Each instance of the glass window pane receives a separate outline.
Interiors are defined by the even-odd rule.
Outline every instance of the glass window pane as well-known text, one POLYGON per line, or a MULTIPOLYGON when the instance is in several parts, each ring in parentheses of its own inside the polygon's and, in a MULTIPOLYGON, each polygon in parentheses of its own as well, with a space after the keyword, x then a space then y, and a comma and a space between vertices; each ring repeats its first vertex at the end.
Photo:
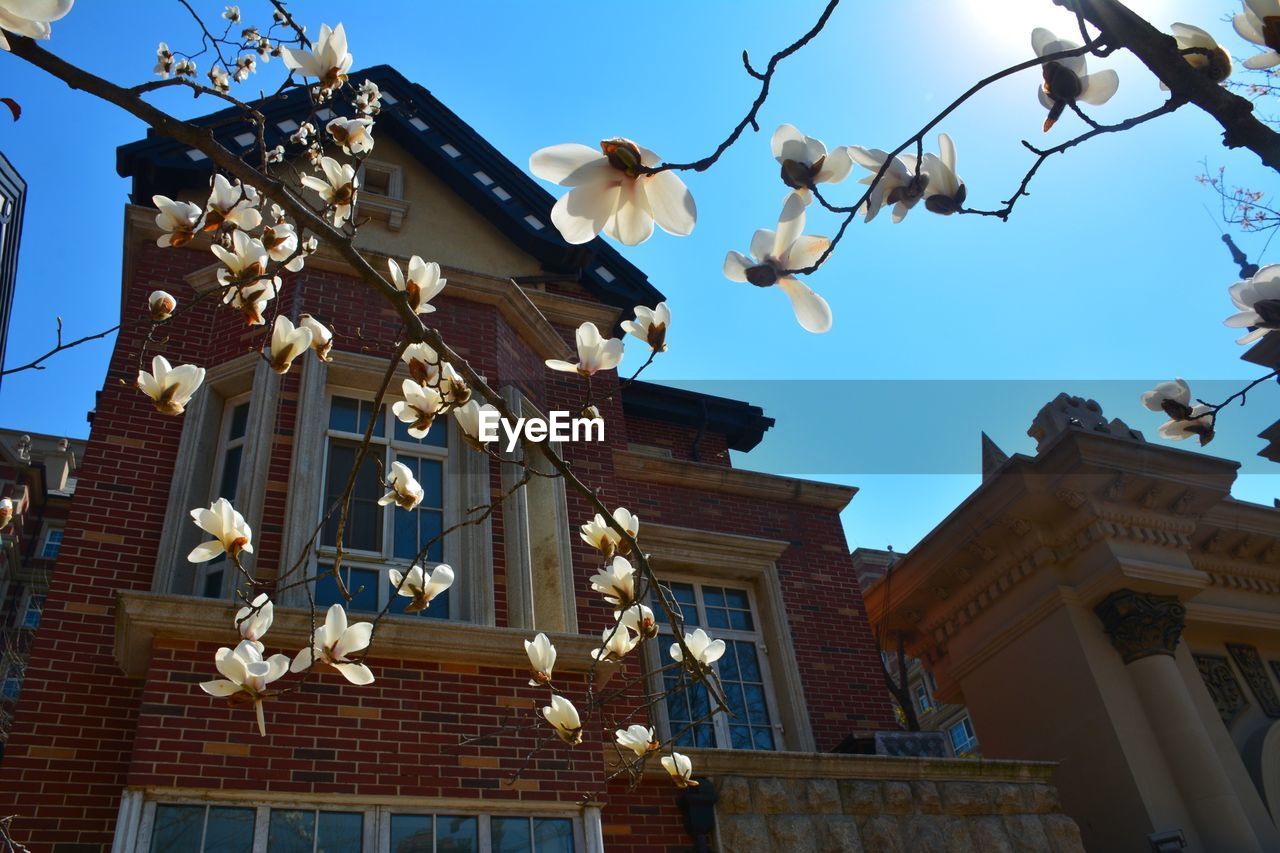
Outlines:
POLYGON ((253 808, 210 807, 206 827, 203 853, 243 853, 252 849, 256 815, 253 808))
POLYGON ((571 820, 565 819, 533 818, 535 853, 573 853, 574 848, 573 839, 573 825, 571 820))
POLYGON ((759 750, 774 750, 775 747, 772 729, 754 728, 753 732, 755 748, 759 750))
POLYGON ((359 402, 353 399, 334 396, 331 403, 329 429, 352 433, 356 432, 359 402))
POLYGON ((704 604, 709 607, 725 607, 725 590, 715 587, 703 586, 703 594, 704 604))
POLYGON ((726 681, 741 681, 734 648, 737 643, 729 642, 725 653, 716 664, 720 678, 726 681))
POLYGON ((358 812, 337 812, 321 811, 318 815, 316 853, 346 853, 362 850, 363 814, 358 812))
POLYGON ((748 597, 745 590, 735 589, 727 589, 723 591, 724 593, 726 606, 734 609, 745 610, 749 609, 748 597))
MULTIPOLYGON (((694 588, 691 584, 679 583, 664 583, 663 584, 684 620, 686 627, 692 629, 700 624, 697 612, 694 588)), ((652 606, 655 613, 655 619, 661 624, 666 624, 666 614, 662 607, 655 601, 652 606)))
POLYGON ((200 593, 203 597, 212 598, 220 598, 222 594, 222 583, 226 559, 225 555, 221 555, 205 568, 204 581, 200 593))
POLYGON ((270 815, 268 842, 268 853, 312 853, 314 839, 315 811, 272 809, 270 815))
POLYGON ((408 434, 408 424, 395 419, 394 438, 397 442, 402 442, 440 448, 447 448, 448 438, 448 419, 444 417, 437 417, 425 438, 419 439, 414 438, 408 434))
POLYGON ((727 611, 717 608, 708 607, 706 612, 708 627, 715 628, 729 628, 729 616, 727 611))
POLYGON ((234 407, 231 413, 229 432, 228 438, 231 441, 245 437, 247 428, 247 420, 249 409, 249 402, 244 402, 234 407))
MULTIPOLYGON (((344 546, 348 548, 376 552, 381 550, 382 534, 382 508, 376 503, 383 493, 375 458, 381 451, 372 447, 364 457, 351 498, 344 535, 344 546)), ((331 440, 329 449, 324 502, 322 511, 327 512, 342 495, 355 462, 358 444, 354 442, 331 440)), ((334 545, 341 511, 339 506, 329 516, 325 526, 323 543, 327 545, 334 545)))
POLYGON ((722 684, 728 708, 733 715, 733 719, 744 723, 747 721, 747 717, 742 685, 734 682, 726 682, 722 680, 722 684))
POLYGON ((318 565, 317 572, 315 598, 317 609, 324 610, 336 603, 342 604, 348 611, 355 612, 375 613, 379 611, 379 593, 380 573, 376 570, 344 566, 341 571, 347 590, 352 596, 350 603, 343 597, 337 583, 332 574, 332 565, 318 565))
POLYGON ((754 630, 754 624, 750 612, 735 610, 729 611, 730 627, 737 630, 754 630))
POLYGON ((219 488, 219 497, 223 497, 230 502, 234 502, 237 494, 243 450, 243 446, 236 446, 226 450, 219 488))
POLYGON ((752 749, 753 744, 749 727, 744 725, 730 725, 731 746, 735 749, 752 749))
POLYGON ((431 815, 391 815, 390 853, 433 853, 433 821, 431 815))
POLYGON ((458 816, 436 815, 436 853, 478 853, 478 819, 470 816, 458 816))
POLYGON ((411 469, 415 469, 415 475, 424 489, 424 497, 420 506, 439 509, 444 507, 443 494, 443 466, 440 460, 426 459, 417 459, 418 465, 408 464, 412 457, 400 457, 400 461, 405 462, 411 469))
POLYGON ((531 830, 529 818, 495 817, 491 819, 491 846, 493 853, 531 853, 531 830))
POLYGON ((749 642, 736 641, 731 643, 737 654, 737 660, 741 681, 761 683, 762 681, 755 645, 749 642))
POLYGON ((160 805, 156 807, 151 848, 156 853, 188 853, 193 847, 198 848, 202 836, 205 813, 205 806, 194 805, 190 806, 160 805))
POLYGON ((743 689, 745 697, 746 720, 754 724, 766 724, 770 722, 763 687, 758 685, 745 685, 743 689))

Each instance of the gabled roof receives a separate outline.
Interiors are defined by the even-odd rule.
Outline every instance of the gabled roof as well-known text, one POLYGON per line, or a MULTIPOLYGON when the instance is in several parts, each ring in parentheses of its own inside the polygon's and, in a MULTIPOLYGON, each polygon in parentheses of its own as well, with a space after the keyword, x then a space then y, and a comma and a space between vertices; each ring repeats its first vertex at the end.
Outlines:
MULTIPOLYGON (((580 274, 580 282, 600 301, 625 310, 637 305, 655 306, 664 297, 639 270, 602 239, 576 246, 565 242, 549 219, 555 198, 420 85, 411 82, 390 66, 381 65, 351 74, 350 81, 355 87, 367 79, 376 83, 382 93, 382 109, 377 119, 377 133, 394 139, 469 204, 488 218, 504 235, 553 274, 580 274)), ((150 131, 147 138, 117 149, 117 173, 133 179, 132 201, 149 206, 153 194, 173 195, 183 189, 207 186, 210 165, 205 154, 150 131)), ((311 111, 307 93, 299 87, 276 99, 254 103, 267 118, 266 146, 282 145, 311 111)), ((250 126, 235 107, 197 119, 193 122, 213 128, 216 140, 229 150, 250 151, 255 143, 250 126)), ((336 100, 330 106, 341 114, 351 109, 336 100)))

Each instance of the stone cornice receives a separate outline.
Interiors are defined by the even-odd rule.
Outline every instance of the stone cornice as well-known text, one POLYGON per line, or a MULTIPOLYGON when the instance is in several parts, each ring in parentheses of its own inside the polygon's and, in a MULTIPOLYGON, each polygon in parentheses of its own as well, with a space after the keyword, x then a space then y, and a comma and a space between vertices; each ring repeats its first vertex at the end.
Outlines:
POLYGON ((1031 783, 1049 781, 1057 766, 1056 762, 1017 761, 977 759, 945 759, 811 753, 685 749, 692 761, 695 776, 737 776, 806 779, 947 780, 981 780, 1031 783))
MULTIPOLYGON (((568 346, 548 318, 575 326, 588 319, 611 327, 617 316, 617 311, 609 307, 540 291, 528 292, 510 280, 446 266, 441 271, 449 279, 448 296, 495 306, 522 339, 526 341, 540 358, 565 358, 569 352, 568 346)), ((154 222, 155 212, 149 208, 130 204, 126 209, 125 253, 127 265, 135 244, 144 240, 153 240, 163 233, 154 222)), ((331 248, 323 246, 307 262, 308 267, 346 275, 352 275, 351 267, 331 248)), ((212 263, 187 275, 186 282, 199 293, 215 287, 218 264, 212 263)), ((201 235, 180 250, 208 251, 209 238, 201 235)), ((386 256, 368 251, 368 256, 376 269, 386 256)), ((395 257, 402 266, 408 265, 407 257, 395 257)))
POLYGON ((646 553, 651 552, 655 559, 696 564, 705 567, 750 572, 764 568, 774 563, 791 544, 787 541, 761 538, 650 523, 642 523, 640 543, 646 553))
POLYGON ((613 459, 616 476, 625 479, 685 487, 696 490, 733 494, 773 501, 795 503, 838 511, 846 506, 859 489, 853 487, 768 474, 683 460, 661 458, 623 450, 614 450, 613 459))
MULTIPOLYGON (((124 590, 116 594, 114 652, 118 666, 130 677, 143 677, 149 664, 153 639, 163 637, 230 644, 235 638, 234 613, 237 608, 228 602, 192 597, 124 590)), ((525 630, 435 620, 389 617, 379 625, 373 640, 371 660, 392 659, 487 665, 521 670, 528 666, 523 644, 531 632, 525 630)), ((306 610, 276 607, 269 640, 271 648, 293 650, 305 646, 311 631, 311 619, 306 610)), ((589 654, 599 641, 586 635, 548 634, 558 651, 557 671, 586 672, 593 662, 589 654)))

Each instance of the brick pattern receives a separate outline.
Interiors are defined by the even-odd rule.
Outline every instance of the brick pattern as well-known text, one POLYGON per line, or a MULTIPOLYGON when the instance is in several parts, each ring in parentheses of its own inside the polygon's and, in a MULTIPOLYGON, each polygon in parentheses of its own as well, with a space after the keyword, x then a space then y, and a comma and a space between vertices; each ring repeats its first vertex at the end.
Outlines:
MULTIPOLYGON (((252 732, 252 711, 209 700, 196 684, 213 676, 213 646, 172 640, 157 641, 145 679, 127 679, 112 658, 115 590, 149 590, 182 421, 155 413, 132 386, 147 328, 142 322, 148 292, 163 287, 185 304, 194 299, 182 276, 209 264, 207 253, 139 246, 123 310, 125 319, 99 399, 58 566, 62 579, 51 591, 0 781, 0 802, 19 816, 17 830, 37 852, 61 844, 110 845, 121 790, 127 785, 229 788, 308 794, 463 796, 486 800, 572 800, 603 791, 609 850, 679 849, 687 843, 671 786, 660 780, 636 788, 606 783, 597 732, 577 751, 552 741, 528 764, 516 786, 504 784, 546 729, 502 734, 493 744, 458 746, 459 740, 505 724, 518 707, 526 720, 543 692, 527 687, 523 671, 370 659, 379 680, 368 688, 353 688, 331 671, 270 702, 266 740, 252 732)), ((645 520, 790 540, 779 570, 818 747, 827 750, 852 731, 894 726, 837 513, 797 505, 617 480, 611 454, 631 441, 670 446, 677 458, 690 458, 696 431, 648 422, 625 423, 617 397, 600 404, 608 425, 605 442, 568 447, 572 469, 611 505, 627 505, 645 520)), ((582 408, 585 385, 575 377, 550 373, 494 308, 445 296, 430 319, 495 387, 513 382, 543 410, 582 408)), ((340 348, 386 354, 395 329, 394 315, 344 276, 308 269, 288 282, 279 308, 292 313, 310 312, 335 330, 340 348)), ((214 365, 253 350, 266 334, 208 298, 189 311, 174 334, 156 349, 172 361, 214 365)), ((255 541, 258 572, 269 577, 279 560, 293 430, 297 413, 297 376, 283 380, 275 425, 264 519, 255 541)), ((596 555, 573 535, 580 630, 598 636, 612 610, 587 592, 596 555)), ((507 624, 502 512, 493 514, 495 598, 498 625, 507 624)), ((729 465, 723 435, 706 434, 700 441, 701 461, 729 465)), ((584 500, 571 492, 568 511, 576 526, 592 514, 584 500)), ((615 393, 617 378, 595 382, 598 395, 615 393)), ((491 487, 495 497, 501 490, 499 466, 492 465, 491 487)), ((558 328, 568 346, 573 328, 558 328)))

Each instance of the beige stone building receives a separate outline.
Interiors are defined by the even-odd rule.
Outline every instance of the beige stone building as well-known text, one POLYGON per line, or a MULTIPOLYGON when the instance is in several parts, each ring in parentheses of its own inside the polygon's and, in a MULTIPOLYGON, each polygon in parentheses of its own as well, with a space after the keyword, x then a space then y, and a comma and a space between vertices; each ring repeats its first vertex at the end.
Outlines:
POLYGON ((870 619, 886 631, 905 631, 909 649, 936 677, 938 699, 967 706, 987 757, 1059 761, 1054 777, 1066 813, 1078 821, 1087 850, 1280 850, 1280 509, 1231 499, 1238 463, 1145 440, 1120 421, 1106 419, 1095 402, 1063 395, 1041 410, 1028 433, 1038 441, 1035 456, 986 454, 983 484, 893 568, 892 583, 875 583, 865 593, 870 619))

